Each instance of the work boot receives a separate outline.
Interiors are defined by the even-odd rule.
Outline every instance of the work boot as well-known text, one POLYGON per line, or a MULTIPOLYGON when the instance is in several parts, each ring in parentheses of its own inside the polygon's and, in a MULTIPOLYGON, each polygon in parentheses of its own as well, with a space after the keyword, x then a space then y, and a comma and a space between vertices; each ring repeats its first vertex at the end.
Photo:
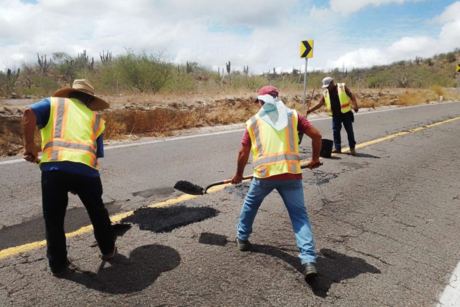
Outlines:
POLYGON ((303 264, 304 270, 305 279, 309 279, 314 278, 317 276, 317 272, 316 263, 314 262, 311 262, 303 264))
POLYGON ((341 149, 335 149, 331 151, 333 152, 331 153, 341 153, 341 149))
POLYGON ((354 149, 350 149, 350 152, 352 156, 355 156, 356 154, 356 150, 354 149))
POLYGON ((65 264, 57 267, 50 267, 51 273, 52 271, 53 276, 58 277, 60 277, 66 274, 69 270, 68 270, 71 263, 68 258, 66 260, 65 264))
POLYGON ((237 247, 238 247, 240 251, 248 251, 251 247, 251 243, 247 240, 242 240, 237 237, 236 240, 237 247))
POLYGON ((115 245, 114 248, 112 252, 111 253, 102 255, 101 259, 104 260, 110 260, 114 258, 117 253, 117 248, 115 245))

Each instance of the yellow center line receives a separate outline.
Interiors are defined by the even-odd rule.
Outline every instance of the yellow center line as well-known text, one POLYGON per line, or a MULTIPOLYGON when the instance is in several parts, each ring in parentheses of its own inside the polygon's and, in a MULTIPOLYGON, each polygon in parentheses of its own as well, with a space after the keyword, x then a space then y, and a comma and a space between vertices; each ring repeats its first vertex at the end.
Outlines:
MULTIPOLYGON (((417 132, 430 128, 455 121, 460 119, 460 117, 456 117, 451 119, 431 124, 425 126, 412 129, 408 131, 401 132, 359 144, 356 145, 356 148, 361 148, 392 139, 398 137, 417 132)), ((1 259, 34 249, 41 247, 46 246, 46 240, 30 243, 15 247, 8 248, 0 251, 0 259, 1 259)), ((199 196, 186 194, 177 198, 154 204, 149 205, 146 207, 153 208, 166 207, 198 197, 199 196)), ((93 230, 92 224, 81 228, 73 232, 66 234, 66 238, 70 238, 93 230)), ((133 214, 134 210, 109 217, 112 222, 118 222, 124 218, 133 214)), ((209 189, 206 193, 213 193, 223 189, 232 184, 224 184, 226 185, 215 186, 209 189)), ((346 148, 341 151, 344 152, 349 151, 349 148, 346 148)), ((304 160, 303 162, 308 162, 308 160, 304 160)))

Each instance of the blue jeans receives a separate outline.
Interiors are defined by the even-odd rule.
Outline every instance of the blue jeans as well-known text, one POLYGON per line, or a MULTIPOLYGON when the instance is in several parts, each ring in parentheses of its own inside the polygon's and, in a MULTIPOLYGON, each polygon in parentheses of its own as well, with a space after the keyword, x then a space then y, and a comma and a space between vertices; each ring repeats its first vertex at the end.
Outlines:
POLYGON ((252 226, 258 210, 264 198, 272 191, 276 189, 282 198, 289 214, 296 239, 297 245, 300 252, 299 257, 302 264, 310 262, 316 262, 317 254, 316 256, 314 241, 311 226, 304 202, 304 195, 301 179, 271 180, 262 180, 254 178, 244 201, 237 229, 237 237, 242 240, 247 240, 252 232, 252 226))
POLYGON ((336 150, 341 150, 341 133, 342 123, 347 133, 349 145, 350 149, 354 149, 356 144, 354 136, 353 127, 353 119, 354 117, 352 111, 345 113, 340 116, 332 116, 332 126, 334 142, 334 146, 336 150))

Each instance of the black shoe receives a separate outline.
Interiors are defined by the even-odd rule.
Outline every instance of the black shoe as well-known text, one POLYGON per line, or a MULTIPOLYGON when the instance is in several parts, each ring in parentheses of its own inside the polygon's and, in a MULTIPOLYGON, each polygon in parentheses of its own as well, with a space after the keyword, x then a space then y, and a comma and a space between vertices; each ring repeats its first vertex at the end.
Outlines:
POLYGON ((248 251, 251 247, 251 243, 247 240, 242 240, 237 237, 236 240, 237 247, 238 247, 240 251, 248 251))
POLYGON ((315 278, 318 274, 317 275, 317 270, 316 263, 314 262, 311 262, 303 264, 304 270, 305 279, 315 278))
POLYGON ((70 267, 71 262, 67 259, 65 264, 64 266, 54 267, 50 267, 51 273, 52 271, 53 276, 59 277, 65 275, 68 271, 69 265, 70 267))

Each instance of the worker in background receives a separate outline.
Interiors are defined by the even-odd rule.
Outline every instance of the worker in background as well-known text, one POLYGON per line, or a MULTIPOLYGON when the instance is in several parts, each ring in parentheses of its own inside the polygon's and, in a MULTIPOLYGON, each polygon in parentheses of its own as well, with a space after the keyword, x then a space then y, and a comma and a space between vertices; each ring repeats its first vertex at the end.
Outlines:
POLYGON ((259 105, 260 109, 258 113, 245 123, 247 127, 244 133, 241 148, 238 155, 237 170, 232 179, 232 184, 238 184, 242 182, 245 165, 247 164, 251 150, 253 154, 254 176, 249 190, 244 200, 237 228, 236 242, 239 250, 244 251, 250 250, 251 245, 248 239, 253 231, 252 227, 255 217, 264 198, 275 189, 279 192, 288 211, 300 253, 299 257, 304 268, 305 278, 315 277, 317 274, 315 246, 311 226, 305 205, 298 142, 298 130, 302 131, 312 139, 312 157, 308 164, 308 168, 312 169, 320 166, 319 156, 321 149, 321 134, 307 119, 296 112, 287 108, 279 98, 279 91, 274 86, 265 86, 259 90, 256 101, 259 105))
POLYGON ((95 236, 103 258, 107 260, 113 258, 116 253, 115 238, 108 213, 102 201, 102 185, 98 168, 98 158, 104 157, 102 134, 105 128, 105 121, 93 111, 109 108, 109 103, 94 95, 94 89, 90 82, 84 79, 79 79, 74 81, 72 88, 64 88, 57 91, 50 98, 46 98, 26 108, 23 115, 24 149, 24 159, 29 162, 38 163, 41 170, 42 199, 43 215, 45 224, 47 247, 47 256, 51 272, 57 277, 67 272, 70 262, 67 257, 66 242, 64 227, 64 220, 68 203, 68 192, 76 194, 85 206, 93 226, 95 236), (40 128, 42 141, 42 157, 39 161, 34 138, 34 133, 36 125, 40 128))
POLYGON ((311 109, 307 111, 307 115, 326 105, 327 110, 332 117, 332 126, 334 142, 334 149, 331 153, 341 153, 341 130, 343 125, 347 133, 350 152, 353 156, 357 154, 355 148, 356 142, 354 136, 353 128, 354 116, 352 112, 352 108, 357 113, 359 109, 355 96, 347 86, 343 83, 335 84, 331 77, 327 77, 322 80, 323 85, 322 88, 325 88, 323 95, 319 103, 311 109))

